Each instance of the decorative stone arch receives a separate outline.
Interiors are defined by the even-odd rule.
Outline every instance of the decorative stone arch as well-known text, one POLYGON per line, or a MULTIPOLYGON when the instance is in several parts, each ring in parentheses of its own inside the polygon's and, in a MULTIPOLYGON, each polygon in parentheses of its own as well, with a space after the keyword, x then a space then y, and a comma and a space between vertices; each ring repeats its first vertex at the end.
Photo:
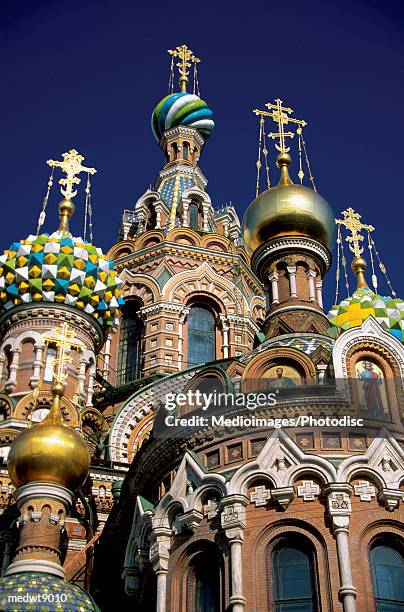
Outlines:
POLYGON ((165 241, 165 235, 163 231, 155 229, 156 230, 149 230, 141 235, 135 242, 135 246, 137 251, 150 247, 155 246, 165 241))
MULTIPOLYGON (((35 406, 35 400, 32 392, 28 393, 17 402, 14 412, 13 417, 14 418, 25 421, 29 421, 32 411, 37 408, 50 408, 52 401, 52 393, 49 391, 41 391, 35 406)), ((78 410, 74 403, 67 397, 63 396, 61 402, 61 411, 64 419, 67 425, 73 428, 79 428, 80 424, 78 410)))
POLYGON ((388 332, 384 331, 375 319, 371 315, 361 326, 352 328, 342 333, 335 342, 333 353, 335 376, 340 393, 350 402, 358 402, 357 386, 352 383, 356 378, 355 366, 359 359, 367 358, 373 359, 380 364, 385 376, 387 393, 390 412, 393 421, 399 423, 403 420, 398 407, 404 404, 404 347, 401 342, 388 332))
POLYGON ((217 250, 223 252, 228 252, 234 250, 234 246, 231 240, 224 236, 217 234, 212 235, 204 235, 201 240, 201 247, 212 250, 217 250))
POLYGON ((136 251, 134 240, 130 240, 126 239, 128 240, 123 240, 114 245, 108 252, 106 256, 107 259, 116 260, 126 256, 134 254, 136 251))
POLYGON ((206 379, 210 378, 217 379, 222 384, 224 393, 233 393, 233 384, 231 378, 227 372, 221 368, 213 366, 207 366, 202 368, 185 386, 183 392, 186 393, 190 390, 195 390, 199 387, 200 383, 203 383, 206 379))
POLYGON ((124 299, 135 298, 139 298, 142 302, 144 306, 148 306, 159 300, 160 296, 160 288, 156 280, 149 275, 135 274, 126 269, 119 275, 123 282, 122 288, 124 299))
POLYGON ((382 487, 387 487, 390 489, 399 489, 400 483, 404 478, 404 452, 399 443, 395 440, 387 429, 381 428, 364 454, 359 456, 352 456, 344 459, 338 467, 337 476, 337 481, 342 483, 351 481, 359 472, 366 471, 373 476, 382 487), (389 464, 389 470, 383 469, 383 465, 389 464))
POLYGON ((201 246, 201 238, 200 234, 192 228, 186 227, 180 228, 174 228, 170 230, 167 234, 166 239, 167 242, 173 242, 180 243, 183 238, 187 240, 189 245, 199 247, 201 246))
POLYGON ((129 462, 132 462, 137 453, 140 449, 143 443, 147 438, 150 434, 153 428, 153 424, 155 415, 154 410, 142 418, 136 423, 131 432, 127 445, 128 458, 129 462))
POLYGON ((197 187, 193 186, 183 191, 181 199, 178 206, 178 213, 181 219, 181 223, 184 227, 188 227, 190 222, 189 217, 189 208, 192 202, 198 203, 199 214, 200 214, 202 221, 202 227, 198 228, 203 231, 209 231, 209 214, 212 210, 211 200, 208 194, 197 187))
POLYGON ((22 345, 23 342, 31 341, 35 347, 42 348, 44 347, 44 341, 43 336, 39 333, 33 330, 28 330, 21 333, 17 336, 15 336, 16 345, 15 348, 17 348, 22 345))
POLYGON ((274 484, 274 488, 294 486, 295 474, 299 474, 301 470, 312 471, 326 484, 336 482, 336 471, 333 465, 323 457, 305 454, 290 437, 290 436, 281 430, 275 430, 271 435, 258 455, 254 460, 241 466, 233 475, 228 485, 229 494, 245 494, 246 484, 254 477, 270 477, 274 484), (285 468, 277 471, 276 466, 281 458, 285 468))
POLYGON ((243 314, 249 310, 247 300, 241 293, 236 298, 237 288, 225 278, 220 276, 211 268, 207 262, 205 262, 195 270, 191 271, 187 270, 176 275, 166 283, 162 290, 163 298, 168 301, 178 303, 185 303, 191 299, 193 295, 205 295, 215 299, 223 305, 222 313, 243 314), (242 302, 244 308, 240 309, 240 301, 242 302))
POLYGON ((0 422, 9 418, 13 415, 14 409, 14 405, 13 401, 8 394, 4 393, 0 393, 0 422))
MULTIPOLYGON (((332 595, 328 557, 328 551, 333 549, 333 539, 331 534, 325 537, 319 530, 310 523, 300 519, 290 518, 275 521, 264 527, 258 534, 251 548, 251 559, 254 567, 259 567, 265 559, 266 566, 276 545, 283 540, 293 542, 295 537, 306 541, 312 548, 315 555, 316 567, 316 578, 318 582, 317 596, 322 610, 331 609, 332 595)), ((259 580, 254 571, 250 578, 253 598, 252 603, 252 609, 260 609, 258 602, 267 601, 269 606, 272 598, 271 572, 265 571, 266 580, 259 580)))
POLYGON ((316 380, 316 373, 314 364, 308 356, 297 349, 290 347, 274 347, 260 352, 249 362, 244 371, 242 380, 242 384, 249 380, 257 380, 262 378, 264 374, 270 366, 280 364, 282 361, 289 364, 297 369, 303 379, 306 383, 314 383, 316 380))

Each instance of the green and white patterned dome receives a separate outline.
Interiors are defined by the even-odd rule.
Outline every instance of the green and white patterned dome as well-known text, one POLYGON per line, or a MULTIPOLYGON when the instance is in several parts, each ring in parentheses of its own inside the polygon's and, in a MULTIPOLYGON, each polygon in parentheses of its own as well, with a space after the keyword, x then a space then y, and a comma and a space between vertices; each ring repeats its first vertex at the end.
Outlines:
POLYGON ((378 295, 368 288, 360 288, 355 291, 352 296, 333 306, 327 316, 331 324, 328 334, 334 338, 342 332, 351 328, 361 326, 364 321, 370 316, 374 317, 384 330, 389 332, 400 341, 404 343, 404 301, 400 298, 386 297, 378 295))
POLYGON ((99 608, 88 594, 82 589, 50 574, 33 572, 22 572, 0 578, 0 609, 5 612, 59 612, 99 612, 99 608))
POLYGON ((10 310, 16 306, 33 302, 50 302, 74 307, 83 311, 99 321, 104 329, 113 325, 120 306, 124 303, 120 289, 122 282, 113 268, 113 262, 107 259, 100 249, 80 238, 73 237, 67 230, 59 231, 50 234, 30 235, 24 240, 12 243, 9 249, 0 258, 0 313, 10 310))

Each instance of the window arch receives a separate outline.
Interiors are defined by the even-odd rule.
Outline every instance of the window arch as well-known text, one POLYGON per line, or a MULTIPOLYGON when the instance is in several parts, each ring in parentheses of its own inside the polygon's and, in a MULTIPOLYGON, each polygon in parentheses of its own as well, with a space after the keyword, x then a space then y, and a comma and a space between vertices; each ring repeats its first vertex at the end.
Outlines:
POLYGON ((214 361, 216 357, 216 342, 215 317, 209 309, 201 306, 192 306, 188 315, 188 358, 187 356, 188 367, 214 361))
POLYGON ((117 379, 118 384, 124 384, 139 378, 141 373, 142 345, 144 330, 144 325, 139 313, 141 305, 140 301, 130 301, 122 308, 122 319, 121 323, 117 379))
POLYGON ((315 562, 313 549, 304 543, 299 543, 284 541, 274 548, 272 554, 272 602, 274 612, 315 612, 319 609, 317 599, 315 585, 315 562))
POLYGON ((372 547, 370 554, 370 562, 372 574, 373 588, 377 612, 399 612, 399 610, 404 610, 404 558, 401 552, 394 547, 379 543, 372 547))

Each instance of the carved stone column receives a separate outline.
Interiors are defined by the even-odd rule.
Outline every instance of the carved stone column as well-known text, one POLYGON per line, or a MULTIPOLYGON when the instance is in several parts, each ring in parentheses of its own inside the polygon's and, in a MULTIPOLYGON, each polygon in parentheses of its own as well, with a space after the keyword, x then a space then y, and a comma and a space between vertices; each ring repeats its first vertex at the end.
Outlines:
POLYGON ((270 305, 274 305, 279 304, 279 299, 278 280, 279 276, 277 270, 273 270, 268 276, 269 281, 271 282, 272 296, 272 304, 270 305))
POLYGON ((16 348, 11 350, 12 356, 11 362, 9 368, 9 377, 6 383, 5 388, 9 393, 13 392, 17 385, 16 378, 17 380, 17 374, 19 367, 19 361, 21 352, 21 348, 16 348))
POLYGON ((297 291, 296 278, 297 266, 290 265, 286 267, 289 274, 290 293, 290 297, 293 298, 297 297, 297 291))
POLYGON ((316 301, 316 297, 315 284, 314 280, 316 276, 316 271, 311 269, 307 271, 307 276, 309 288, 309 298, 311 302, 315 302, 316 301))
POLYGON ((41 366, 42 364, 43 350, 43 346, 35 346, 35 356, 33 364, 34 368, 32 377, 30 379, 30 384, 31 388, 35 388, 37 386, 40 375, 41 366))
POLYGON ((208 232, 209 230, 209 216, 210 204, 208 203, 203 202, 202 205, 203 226, 203 231, 208 232))
POLYGON ((352 493, 352 487, 348 484, 331 484, 324 489, 327 496, 328 511, 332 522, 333 532, 336 538, 337 551, 340 579, 339 597, 342 603, 344 612, 356 612, 356 606, 355 601, 357 592, 352 583, 352 577, 348 538, 351 507, 350 497, 352 493))
POLYGON ((182 201, 182 226, 185 227, 189 227, 189 202, 185 197, 182 201))
POLYGON ((228 318, 224 315, 220 315, 221 325, 222 323, 223 345, 223 358, 226 358, 225 359, 229 357, 229 330, 230 328, 228 318))
POLYGON ((184 308, 179 317, 178 324, 178 369, 182 371, 183 363, 183 339, 184 341, 183 332, 183 327, 186 317, 189 312, 190 308, 184 308))
POLYGON ((94 382, 96 371, 96 365, 94 362, 90 367, 88 383, 87 392, 87 398, 86 405, 89 407, 93 406, 92 405, 93 396, 94 390, 94 382))
POLYGON ((111 334, 108 334, 106 338, 105 344, 104 347, 103 356, 104 362, 103 375, 105 379, 108 379, 109 371, 110 367, 111 349, 111 334))
POLYGON ((323 308, 322 289, 323 280, 319 280, 315 282, 316 288, 316 293, 318 305, 321 307, 319 308, 323 308))
POLYGON ((246 600, 243 594, 243 590, 242 575, 243 571, 242 556, 242 549, 245 525, 246 525, 246 511, 245 509, 249 502, 247 498, 242 495, 235 494, 222 499, 221 524, 230 543, 231 559, 231 590, 230 603, 232 612, 243 612, 245 607, 246 600))
POLYGON ((156 612, 166 612, 167 590, 167 578, 169 555, 170 550, 171 530, 165 527, 159 527, 153 529, 151 537, 151 545, 149 553, 149 558, 157 578, 157 593, 156 612))
POLYGON ((79 364, 78 385, 79 395, 81 400, 84 401, 85 399, 85 387, 86 369, 87 361, 82 355, 79 360, 79 364))

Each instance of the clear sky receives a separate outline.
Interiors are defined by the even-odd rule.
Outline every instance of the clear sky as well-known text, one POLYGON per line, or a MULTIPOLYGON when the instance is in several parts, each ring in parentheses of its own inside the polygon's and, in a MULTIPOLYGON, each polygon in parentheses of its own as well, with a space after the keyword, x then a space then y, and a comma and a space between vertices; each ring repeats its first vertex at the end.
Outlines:
MULTIPOLYGON (((208 189, 215 206, 232 201, 241 215, 254 196, 258 124, 252 109, 280 97, 308 122, 306 140, 318 188, 337 214, 349 205, 363 214, 363 220, 376 226, 375 238, 398 294, 404 297, 403 264, 404 219, 403 170, 404 152, 404 6, 401 0, 297 0, 242 2, 222 0, 180 3, 109 0, 2 0, 0 21, 1 47, 1 208, 0 243, 2 248, 34 231, 50 171, 44 162, 75 146, 99 172, 93 179, 94 241, 105 250, 115 241, 121 210, 133 208, 137 199, 154 180, 164 158, 150 131, 150 115, 156 103, 167 94, 169 58, 165 50, 186 42, 203 60, 199 67, 201 94, 215 113, 216 129, 206 146, 200 164, 209 181, 208 189)), ((82 233, 83 220, 82 197, 76 197, 78 211, 71 227, 76 236, 82 233)), ((56 208, 59 197, 54 188, 46 230, 56 228, 56 208)), ((330 272, 327 284, 327 303, 331 304, 335 272, 330 272)))

